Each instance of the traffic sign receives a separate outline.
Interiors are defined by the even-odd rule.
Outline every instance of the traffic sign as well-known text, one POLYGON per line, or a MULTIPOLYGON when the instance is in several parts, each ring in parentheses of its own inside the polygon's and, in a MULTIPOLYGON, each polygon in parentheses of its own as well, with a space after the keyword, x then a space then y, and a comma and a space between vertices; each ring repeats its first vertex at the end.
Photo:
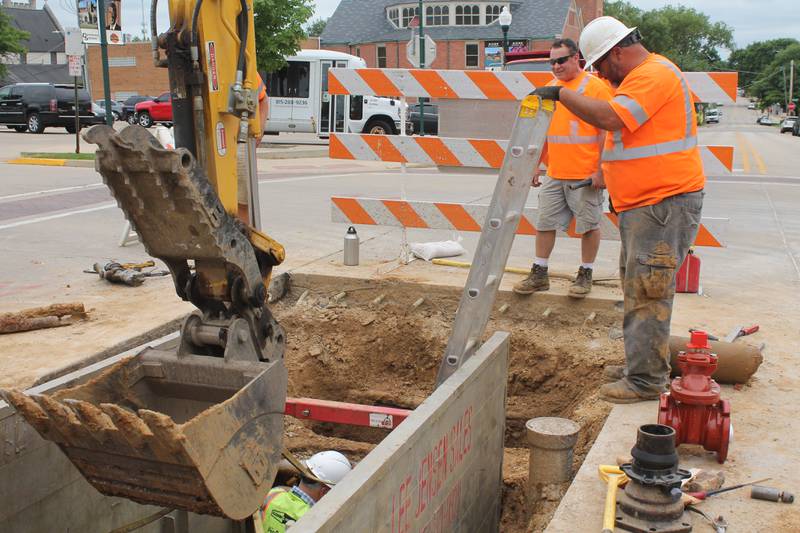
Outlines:
MULTIPOLYGON (((420 55, 419 38, 415 35, 407 44, 406 48, 407 54, 407 58, 414 67, 419 68, 420 66, 420 55)), ((436 57, 436 42, 429 36, 425 34, 425 66, 427 67, 432 64, 436 57)))
POLYGON ((68 62, 69 76, 76 77, 82 76, 82 63, 81 56, 77 55, 68 55, 68 62))
POLYGON ((65 53, 69 56, 84 56, 84 49, 81 30, 78 28, 65 28, 65 53))

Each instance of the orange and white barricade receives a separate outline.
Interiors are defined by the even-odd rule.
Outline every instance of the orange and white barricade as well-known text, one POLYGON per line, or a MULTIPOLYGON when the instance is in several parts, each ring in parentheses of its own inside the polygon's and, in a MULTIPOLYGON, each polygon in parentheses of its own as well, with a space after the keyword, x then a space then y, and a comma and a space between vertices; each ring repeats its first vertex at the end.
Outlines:
MULTIPOLYGON (((550 79, 550 73, 535 72, 398 69, 356 69, 334 68, 329 70, 329 89, 332 94, 451 99, 496 100, 519 100, 550 79)), ((330 135, 330 158, 405 163, 454 167, 497 169, 502 165, 507 145, 506 140, 428 136, 382 135, 339 133, 330 135)), ((355 224, 382 225, 409 228, 450 229, 461 231, 480 231, 487 209, 485 205, 361 198, 334 197, 332 201, 332 221, 355 224)), ((734 103, 736 98, 737 73, 685 73, 696 100, 705 102, 734 103)), ((733 165, 733 146, 699 146, 706 174, 714 176, 731 174, 733 165)), ((701 246, 722 247, 720 234, 728 219, 704 217, 695 245, 701 246)), ((619 240, 616 216, 607 212, 601 230, 601 239, 619 240)), ((536 209, 527 209, 516 234, 535 235, 536 209)), ((574 228, 560 236, 575 237, 574 228)))

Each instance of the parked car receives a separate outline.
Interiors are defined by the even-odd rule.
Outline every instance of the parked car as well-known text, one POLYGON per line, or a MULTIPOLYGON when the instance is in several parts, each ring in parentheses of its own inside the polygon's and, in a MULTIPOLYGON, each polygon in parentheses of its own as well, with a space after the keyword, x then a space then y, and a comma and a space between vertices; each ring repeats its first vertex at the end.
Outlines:
POLYGON ((719 123, 722 114, 721 110, 715 108, 706 110, 705 115, 705 123, 719 123))
POLYGON ((753 102, 752 102, 748 104, 747 109, 751 110, 755 110, 756 108, 756 104, 753 102))
POLYGON ((172 115, 171 96, 170 92, 165 92, 152 100, 140 102, 135 105, 135 111, 137 119, 137 123, 142 127, 149 128, 156 123, 163 123, 171 125, 173 119, 172 115))
MULTIPOLYGON (((424 103, 424 130, 425 134, 438 135, 438 104, 424 103)), ((414 131, 419 132, 420 110, 420 104, 414 104, 409 106, 409 120, 413 127, 414 131)))
MULTIPOLYGON (((19 132, 42 133, 46 127, 65 127, 69 133, 75 133, 75 98, 73 85, 38 83, 17 83, 0 88, 0 123, 19 132)), ((79 126, 83 127, 101 122, 91 111, 91 99, 86 89, 78 89, 78 100, 79 126)))
POLYGON ((793 132, 795 125, 799 118, 795 116, 791 116, 786 118, 781 122, 780 129, 780 133, 793 132))
POLYGON ((120 119, 126 121, 131 124, 137 124, 137 118, 135 112, 135 108, 136 104, 146 101, 153 100, 153 96, 141 95, 133 96, 126 99, 122 104, 122 110, 120 119))
MULTIPOLYGON (((117 101, 111 100, 111 107, 112 115, 115 121, 120 120, 123 115, 123 104, 117 101)), ((104 98, 99 100, 95 100, 94 103, 100 110, 100 116, 105 116, 105 102, 104 98)))
POLYGON ((796 120, 792 130, 792 135, 795 136, 800 136, 800 120, 796 120))
POLYGON ((778 123, 776 120, 767 115, 762 115, 757 119, 756 123, 760 125, 764 125, 769 126, 777 125, 778 123))

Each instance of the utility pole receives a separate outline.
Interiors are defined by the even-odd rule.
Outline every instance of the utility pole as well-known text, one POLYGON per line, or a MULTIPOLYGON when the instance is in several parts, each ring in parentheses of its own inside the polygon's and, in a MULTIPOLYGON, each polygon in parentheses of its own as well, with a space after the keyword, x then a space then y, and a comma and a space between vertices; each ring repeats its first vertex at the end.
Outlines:
POLYGON ((113 119, 110 94, 109 67, 108 63, 107 38, 105 23, 105 0, 98 0, 98 16, 100 37, 101 59, 103 78, 104 96, 106 120, 106 125, 113 126, 113 119))
MULTIPOLYGON (((792 105, 794 103, 793 96, 793 92, 794 70, 794 60, 790 60, 790 67, 789 90, 789 105, 792 105)), ((795 106, 795 113, 797 116, 797 109, 795 106)), ((788 112, 788 105, 787 110, 788 112)))
MULTIPOLYGON (((422 0, 419 0, 419 42, 420 64, 420 69, 425 69, 425 48, 424 25, 424 13, 422 0)), ((420 96, 419 101, 420 114, 419 125, 419 135, 425 136, 424 125, 425 98, 420 96)))

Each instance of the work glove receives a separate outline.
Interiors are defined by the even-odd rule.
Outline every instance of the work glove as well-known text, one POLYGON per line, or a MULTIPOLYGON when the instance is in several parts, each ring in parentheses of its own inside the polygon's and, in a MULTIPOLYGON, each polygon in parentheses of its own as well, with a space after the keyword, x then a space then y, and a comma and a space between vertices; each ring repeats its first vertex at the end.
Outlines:
POLYGON ((562 88, 561 86, 544 86, 538 88, 534 90, 532 94, 538 96, 543 99, 558 101, 560 92, 562 88))

